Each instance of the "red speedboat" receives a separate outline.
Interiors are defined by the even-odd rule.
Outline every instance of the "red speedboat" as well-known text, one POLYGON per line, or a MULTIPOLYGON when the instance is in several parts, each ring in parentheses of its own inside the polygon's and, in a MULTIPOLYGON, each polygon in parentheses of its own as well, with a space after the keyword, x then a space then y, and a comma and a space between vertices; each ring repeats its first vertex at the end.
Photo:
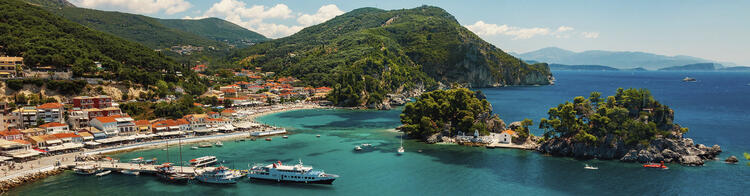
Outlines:
POLYGON ((660 164, 644 164, 643 167, 646 168, 655 168, 668 169, 668 167, 664 165, 664 161, 661 161, 660 164))

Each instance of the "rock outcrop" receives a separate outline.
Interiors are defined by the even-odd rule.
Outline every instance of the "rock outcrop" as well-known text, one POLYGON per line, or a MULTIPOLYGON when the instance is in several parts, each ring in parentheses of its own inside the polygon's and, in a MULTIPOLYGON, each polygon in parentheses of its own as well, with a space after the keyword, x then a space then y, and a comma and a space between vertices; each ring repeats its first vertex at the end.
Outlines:
POLYGON ((736 156, 732 156, 728 157, 725 161, 727 163, 731 163, 736 164, 738 161, 739 163, 739 161, 736 156))
POLYGON ((575 141, 571 138, 556 138, 548 140, 541 144, 537 150, 543 153, 558 156, 565 156, 585 159, 589 158, 606 159, 610 160, 615 159, 625 162, 658 162, 663 161, 669 163, 679 163, 685 165, 696 166, 703 165, 705 160, 713 160, 721 151, 720 146, 716 145, 709 147, 701 144, 695 145, 692 139, 679 137, 664 137, 653 140, 647 145, 638 144, 636 145, 627 145, 620 139, 609 134, 604 143, 595 144, 591 144, 575 141))

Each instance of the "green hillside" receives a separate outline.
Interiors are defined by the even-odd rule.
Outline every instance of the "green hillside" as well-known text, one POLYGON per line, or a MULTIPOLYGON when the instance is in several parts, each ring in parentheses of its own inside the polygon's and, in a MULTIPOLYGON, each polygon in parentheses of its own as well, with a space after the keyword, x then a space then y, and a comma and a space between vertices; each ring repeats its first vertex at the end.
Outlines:
POLYGON ((246 29, 233 23, 217 18, 206 18, 204 19, 195 20, 175 19, 160 19, 159 22, 168 27, 191 33, 217 41, 219 41, 235 45, 242 48, 250 43, 256 43, 268 40, 269 39, 260 34, 246 29))
POLYGON ((235 53, 232 58, 241 64, 247 66, 261 66, 266 70, 298 77, 312 85, 327 85, 335 87, 330 99, 339 105, 350 106, 379 104, 387 93, 408 91, 423 86, 428 89, 435 88, 438 81, 444 84, 456 83, 467 84, 473 87, 484 87, 508 85, 539 84, 549 84, 549 67, 545 64, 529 65, 486 42, 459 24, 452 15, 440 8, 428 6, 418 8, 388 11, 372 8, 357 9, 320 24, 306 28, 291 36, 262 43, 235 53))
POLYGON ((192 93, 198 93, 206 88, 198 83, 197 77, 188 69, 178 65, 164 55, 142 45, 125 40, 109 34, 96 31, 65 19, 37 6, 31 6, 27 3, 19 0, 0 1, 0 51, 11 56, 23 56, 26 66, 51 66, 61 69, 71 67, 75 76, 100 76, 108 79, 132 81, 136 83, 151 85, 163 80, 170 83, 179 84, 192 93), (93 61, 98 61, 102 63, 104 70, 97 70, 93 61), (176 76, 178 71, 184 73, 183 77, 176 76))
POLYGON ((140 43, 154 49, 161 48, 167 48, 177 45, 183 45, 224 47, 225 43, 203 37, 195 34, 172 28, 161 23, 159 19, 149 17, 141 15, 108 11, 101 11, 92 9, 69 7, 58 9, 51 9, 49 10, 67 19, 77 23, 96 30, 113 34, 131 41, 140 43))

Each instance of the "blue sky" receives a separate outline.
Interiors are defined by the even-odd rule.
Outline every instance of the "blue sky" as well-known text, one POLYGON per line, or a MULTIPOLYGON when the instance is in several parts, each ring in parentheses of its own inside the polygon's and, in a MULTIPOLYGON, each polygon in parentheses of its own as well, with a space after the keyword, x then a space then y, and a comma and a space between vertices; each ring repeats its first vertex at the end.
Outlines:
POLYGON ((546 47, 554 46, 575 51, 593 50, 640 51, 666 55, 686 55, 750 66, 750 11, 750 1, 731 0, 727 1, 681 0, 643 1, 639 0, 623 1, 542 1, 536 0, 514 1, 478 1, 466 0, 456 1, 360 0, 338 1, 333 0, 323 1, 298 0, 292 1, 262 0, 68 0, 80 7, 136 13, 159 18, 192 18, 215 17, 224 19, 273 38, 283 37, 351 10, 363 7, 375 7, 383 9, 413 8, 422 5, 432 5, 440 7, 454 15, 459 22, 489 42, 507 51, 526 52, 546 47))

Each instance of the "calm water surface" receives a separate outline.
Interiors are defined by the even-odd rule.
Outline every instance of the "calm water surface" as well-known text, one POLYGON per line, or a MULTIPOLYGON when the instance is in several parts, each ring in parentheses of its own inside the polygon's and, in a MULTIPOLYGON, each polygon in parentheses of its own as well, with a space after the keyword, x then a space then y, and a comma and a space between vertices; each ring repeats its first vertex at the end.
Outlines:
MULTIPOLYGON (((429 145, 413 141, 404 141, 407 152, 404 156, 396 156, 399 134, 391 130, 400 124, 398 117, 400 111, 304 110, 264 116, 259 121, 288 128, 293 134, 287 139, 273 136, 273 141, 226 141, 224 147, 194 150, 182 148, 183 160, 212 154, 225 161, 224 166, 242 169, 253 163, 267 163, 279 160, 290 164, 300 159, 314 167, 342 176, 330 186, 283 184, 242 181, 234 185, 221 186, 200 184, 172 185, 161 183, 151 176, 128 176, 113 174, 105 177, 77 176, 69 172, 17 188, 11 195, 264 195, 486 195, 509 194, 532 195, 578 195, 585 194, 608 195, 743 195, 750 186, 750 168, 743 159, 740 165, 728 165, 715 160, 702 167, 685 167, 670 164, 670 170, 652 170, 643 168, 639 165, 613 161, 583 160, 543 156, 535 152, 505 149, 490 149, 449 145, 429 145), (371 142, 377 149, 365 152, 353 152, 353 146, 371 142), (583 170, 583 163, 597 165, 600 170, 583 170)), ((694 83, 680 82, 687 74, 682 72, 583 72, 568 71, 555 73, 557 84, 550 86, 483 89, 498 114, 507 122, 518 121, 528 117, 536 122, 545 115, 548 109, 575 96, 586 96, 592 91, 599 91, 611 96, 617 87, 649 88, 657 99, 675 109, 677 123, 691 128, 687 136, 707 145, 720 144, 724 150, 720 159, 750 151, 750 128, 746 127, 750 119, 750 73, 732 73, 710 72, 688 74, 699 81, 694 83)), ((113 155, 123 160, 138 157, 166 159, 165 151, 157 149, 113 155)), ((171 147, 169 160, 176 163, 179 159, 178 148, 171 147)), ((534 134, 541 134, 536 128, 534 134)))

